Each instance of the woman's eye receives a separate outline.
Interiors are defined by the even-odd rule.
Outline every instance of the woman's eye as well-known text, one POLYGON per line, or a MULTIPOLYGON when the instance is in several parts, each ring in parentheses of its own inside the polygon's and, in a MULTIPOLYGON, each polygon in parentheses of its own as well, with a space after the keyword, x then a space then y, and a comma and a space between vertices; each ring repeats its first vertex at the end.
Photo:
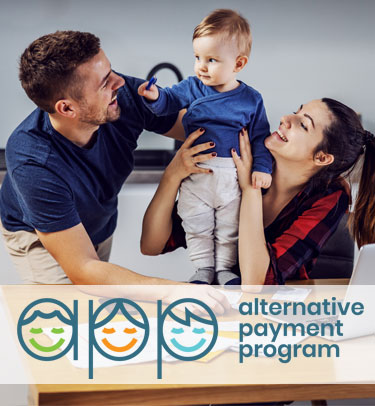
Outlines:
POLYGON ((305 124, 301 122, 301 127, 306 131, 308 131, 307 127, 304 125, 305 124))

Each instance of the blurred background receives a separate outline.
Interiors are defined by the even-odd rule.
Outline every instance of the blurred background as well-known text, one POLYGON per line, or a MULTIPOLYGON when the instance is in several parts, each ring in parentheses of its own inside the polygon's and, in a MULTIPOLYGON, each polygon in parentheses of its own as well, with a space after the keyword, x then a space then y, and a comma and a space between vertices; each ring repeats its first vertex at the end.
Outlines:
MULTIPOLYGON (((185 78, 193 73, 193 56, 191 40, 193 30, 203 17, 215 8, 231 8, 238 11, 250 21, 253 37, 253 47, 249 63, 239 78, 258 90, 263 96, 272 130, 277 127, 281 115, 294 111, 301 104, 315 98, 328 97, 336 98, 362 113, 363 124, 368 130, 375 131, 375 0, 369 0, 199 0, 184 1, 180 0, 137 1, 123 0, 20 0, 10 1, 0 0, 0 43, 1 49, 0 82, 1 93, 0 104, 0 148, 4 148, 9 134, 35 106, 27 98, 18 82, 17 62, 24 49, 36 38, 50 32, 69 29, 93 32, 101 38, 103 48, 112 63, 113 69, 126 74, 144 78, 155 65, 161 62, 169 62, 177 66, 185 78)), ((164 138, 154 135, 150 137, 141 137, 140 147, 165 148, 164 138)), ((164 86, 176 83, 176 75, 170 71, 160 71, 158 75, 158 84, 164 86)))

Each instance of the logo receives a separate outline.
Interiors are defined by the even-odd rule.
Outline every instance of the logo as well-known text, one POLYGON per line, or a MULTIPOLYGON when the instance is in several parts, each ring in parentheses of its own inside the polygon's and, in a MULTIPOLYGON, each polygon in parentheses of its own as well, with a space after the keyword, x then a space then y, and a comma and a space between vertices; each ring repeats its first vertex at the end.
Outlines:
POLYGON ((75 299, 73 306, 74 308, 73 312, 63 303, 58 300, 50 298, 46 298, 37 300, 31 303, 24 309, 19 318, 17 326, 17 333, 19 341, 24 350, 32 357, 42 361, 52 361, 61 358, 73 348, 74 352, 74 359, 78 358, 78 348, 77 344, 78 336, 78 304, 75 299), (48 346, 42 344, 40 340, 40 335, 48 330, 56 337, 53 343, 48 346), (51 320, 50 327, 41 327, 45 324, 45 320, 51 320), (25 340, 24 336, 29 337, 25 340), (64 334, 64 338, 60 337, 64 334), (63 327, 60 326, 63 322, 63 327))
POLYGON ((136 303, 130 300, 117 298, 104 302, 94 313, 93 308, 93 301, 89 300, 89 378, 93 379, 93 348, 97 351, 104 357, 116 361, 124 361, 135 357, 143 350, 147 343, 150 331, 148 318, 142 308, 136 303), (117 315, 122 315, 125 320, 120 323, 121 329, 116 322, 117 330, 111 323, 117 315))
POLYGON ((163 348, 172 356, 177 359, 185 361, 193 361, 201 358, 208 354, 215 345, 218 335, 218 324, 215 316, 213 312, 206 304, 199 300, 191 298, 177 300, 170 305, 162 312, 162 302, 158 300, 158 355, 157 359, 158 365, 158 379, 162 378, 162 350, 163 348), (176 309, 177 305, 180 309, 182 304, 188 305, 194 304, 202 316, 199 316, 193 313, 185 305, 185 318, 179 316, 180 311, 176 309), (207 334, 208 326, 213 334, 207 334))
POLYGON ((170 304, 163 311, 161 299, 157 301, 157 319, 153 318, 152 328, 145 312, 138 304, 131 300, 123 298, 116 298, 105 301, 95 310, 93 300, 88 301, 88 324, 78 326, 78 300, 73 300, 73 310, 59 300, 48 298, 37 300, 31 303, 22 311, 17 324, 17 331, 19 342, 28 355, 40 361, 53 361, 66 355, 69 351, 73 351, 73 359, 78 361, 78 336, 88 330, 88 361, 89 379, 93 379, 95 354, 113 361, 125 361, 135 358, 147 347, 147 357, 151 350, 157 362, 157 378, 162 380, 162 372, 163 350, 171 357, 183 361, 192 361, 200 359, 209 353, 215 345, 218 335, 218 323, 212 310, 202 301, 191 298, 180 299, 170 304), (47 345, 45 334, 53 341, 47 345), (150 335, 154 336, 150 344, 150 335))

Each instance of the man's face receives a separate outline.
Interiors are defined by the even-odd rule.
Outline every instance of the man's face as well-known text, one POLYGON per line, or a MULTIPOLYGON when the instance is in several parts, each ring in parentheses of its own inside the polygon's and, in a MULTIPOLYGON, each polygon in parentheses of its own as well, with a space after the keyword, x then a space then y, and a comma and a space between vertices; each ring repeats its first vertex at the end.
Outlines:
POLYGON ((101 49, 100 52, 88 61, 77 68, 77 72, 81 80, 83 81, 82 96, 78 103, 78 112, 80 122, 92 125, 99 125, 117 120, 120 116, 120 108, 117 102, 117 95, 118 89, 124 85, 125 81, 111 70, 111 65, 104 52, 101 49))

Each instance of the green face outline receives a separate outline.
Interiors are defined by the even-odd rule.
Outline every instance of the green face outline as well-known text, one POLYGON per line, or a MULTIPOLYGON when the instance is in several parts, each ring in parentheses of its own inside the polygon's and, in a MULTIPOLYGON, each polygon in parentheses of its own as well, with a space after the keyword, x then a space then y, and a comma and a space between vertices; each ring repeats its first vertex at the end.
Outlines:
MULTIPOLYGON (((50 346, 44 346, 38 343, 35 339, 36 338, 31 338, 29 341, 32 346, 38 350, 42 352, 52 352, 58 349, 64 344, 65 340, 65 339, 61 338, 54 344, 50 346)), ((43 329, 41 328, 31 328, 29 333, 35 334, 39 334, 43 333, 43 329)), ((63 328, 56 329, 58 328, 52 328, 51 332, 55 334, 61 334, 65 331, 64 330, 63 328)))

